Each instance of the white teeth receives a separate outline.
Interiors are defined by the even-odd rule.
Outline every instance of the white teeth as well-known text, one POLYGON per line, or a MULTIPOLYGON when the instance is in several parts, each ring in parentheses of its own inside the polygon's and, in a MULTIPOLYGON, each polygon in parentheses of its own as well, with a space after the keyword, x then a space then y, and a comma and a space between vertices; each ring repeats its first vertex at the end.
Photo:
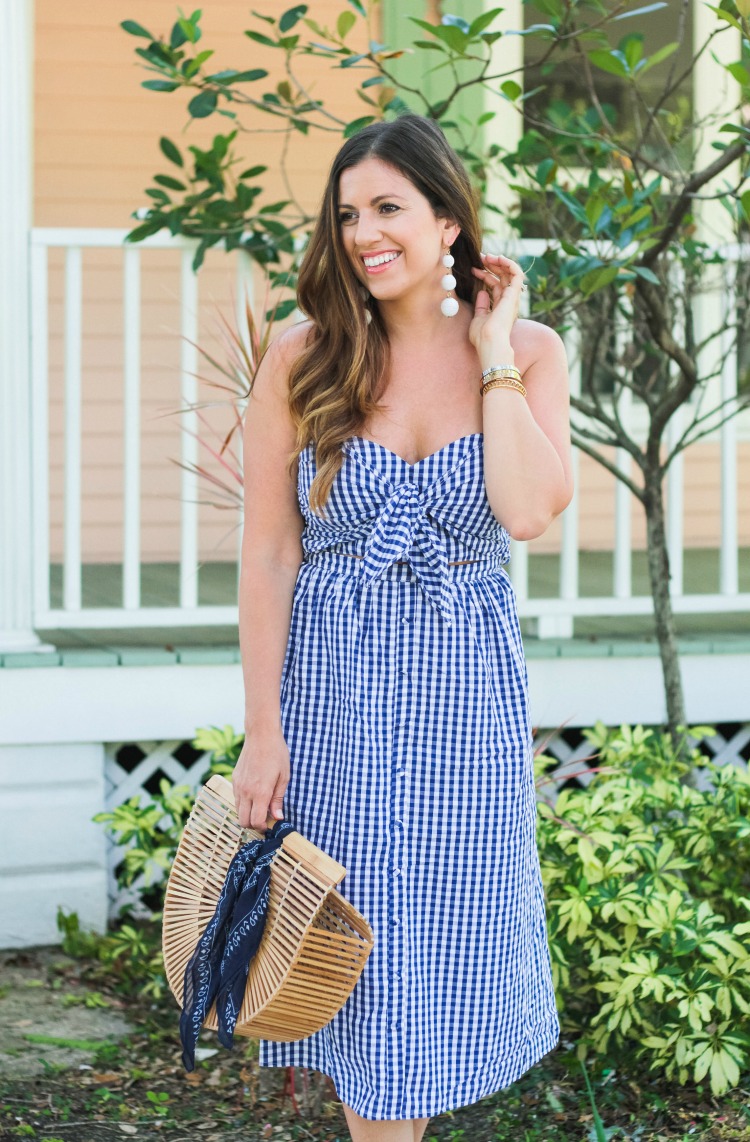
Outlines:
POLYGON ((394 260, 400 255, 396 253, 390 253, 371 258, 365 257, 362 259, 367 267, 374 267, 394 260))

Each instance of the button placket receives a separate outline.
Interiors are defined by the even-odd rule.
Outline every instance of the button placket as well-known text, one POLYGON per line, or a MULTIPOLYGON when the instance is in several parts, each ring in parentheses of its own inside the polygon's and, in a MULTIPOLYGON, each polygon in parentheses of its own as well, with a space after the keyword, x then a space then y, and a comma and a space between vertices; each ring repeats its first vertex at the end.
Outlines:
MULTIPOLYGON (((410 666, 414 652, 413 639, 413 591, 420 589, 418 583, 411 583, 401 596, 395 624, 396 657, 397 672, 395 677, 391 766, 391 794, 389 810, 390 837, 391 841, 388 874, 393 938, 390 949, 389 973, 394 982, 403 980, 404 971, 404 919, 402 911, 405 906, 404 880, 406 797, 404 778, 407 772, 405 753, 408 740, 408 713, 410 708, 411 686, 410 666)), ((391 991, 392 1005, 390 1027, 393 1032, 400 1032, 402 1028, 400 992, 397 987, 391 991)))

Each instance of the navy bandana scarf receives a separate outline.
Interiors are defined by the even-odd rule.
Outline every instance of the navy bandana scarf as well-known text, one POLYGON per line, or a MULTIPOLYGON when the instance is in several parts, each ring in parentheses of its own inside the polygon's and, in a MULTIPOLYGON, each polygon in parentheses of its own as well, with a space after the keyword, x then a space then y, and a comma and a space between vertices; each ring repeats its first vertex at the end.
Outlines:
POLYGON ((198 942, 185 970, 183 1009, 180 1019, 180 1036, 183 1048, 182 1060, 187 1072, 194 1071, 197 1039, 212 1003, 216 1000, 219 1043, 230 1050, 233 1045, 233 1034, 244 997, 250 965, 262 939, 270 893, 271 862, 285 835, 295 830, 288 821, 278 820, 262 839, 253 840, 240 848, 230 864, 214 915, 198 942))

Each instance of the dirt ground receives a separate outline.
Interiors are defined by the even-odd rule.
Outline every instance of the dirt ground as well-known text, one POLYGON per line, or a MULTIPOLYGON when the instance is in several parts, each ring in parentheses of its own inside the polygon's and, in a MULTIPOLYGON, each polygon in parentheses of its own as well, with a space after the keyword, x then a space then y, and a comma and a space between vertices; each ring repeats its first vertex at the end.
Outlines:
POLYGON ((28 1077, 43 1074, 52 1066, 72 1069, 89 1065, 102 1044, 118 1042, 133 1029, 123 1011, 111 997, 105 998, 80 983, 75 961, 53 948, 35 950, 33 955, 22 952, 0 952, 0 1023, 3 1033, 0 1043, 0 1070, 6 1078, 28 1077))
MULTIPOLYGON (((220 1048, 214 1032, 201 1033, 194 1072, 186 1073, 181 1061, 177 1005, 168 993, 158 1000, 131 995, 123 986, 123 980, 95 960, 73 959, 53 947, 0 954, 0 1142, 35 1139, 39 1142, 120 1142, 124 1139, 169 1142, 351 1142, 340 1101, 330 1077, 300 1068, 259 1067, 256 1040, 238 1040, 232 1052, 220 1048)), ((588 1072, 608 1142, 750 1142, 750 1092, 747 1081, 717 1100, 701 1086, 681 1088, 615 1060, 591 1061, 588 1072)), ((564 1042, 510 1087, 469 1106, 432 1118, 424 1142, 594 1142, 596 1135, 592 1107, 570 1043, 564 1042)))

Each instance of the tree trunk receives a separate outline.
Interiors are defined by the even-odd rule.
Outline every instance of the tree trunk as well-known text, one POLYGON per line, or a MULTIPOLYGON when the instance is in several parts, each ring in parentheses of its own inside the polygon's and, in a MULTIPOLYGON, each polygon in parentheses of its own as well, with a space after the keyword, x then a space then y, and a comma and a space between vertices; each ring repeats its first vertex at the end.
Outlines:
POLYGON ((655 623, 663 674, 666 700, 668 729, 675 748, 679 750, 681 742, 677 727, 686 725, 684 696, 675 631, 670 588, 670 573, 665 521, 663 484, 660 472, 646 470, 645 475, 645 508, 647 528, 647 545, 649 574, 654 607, 655 623))

